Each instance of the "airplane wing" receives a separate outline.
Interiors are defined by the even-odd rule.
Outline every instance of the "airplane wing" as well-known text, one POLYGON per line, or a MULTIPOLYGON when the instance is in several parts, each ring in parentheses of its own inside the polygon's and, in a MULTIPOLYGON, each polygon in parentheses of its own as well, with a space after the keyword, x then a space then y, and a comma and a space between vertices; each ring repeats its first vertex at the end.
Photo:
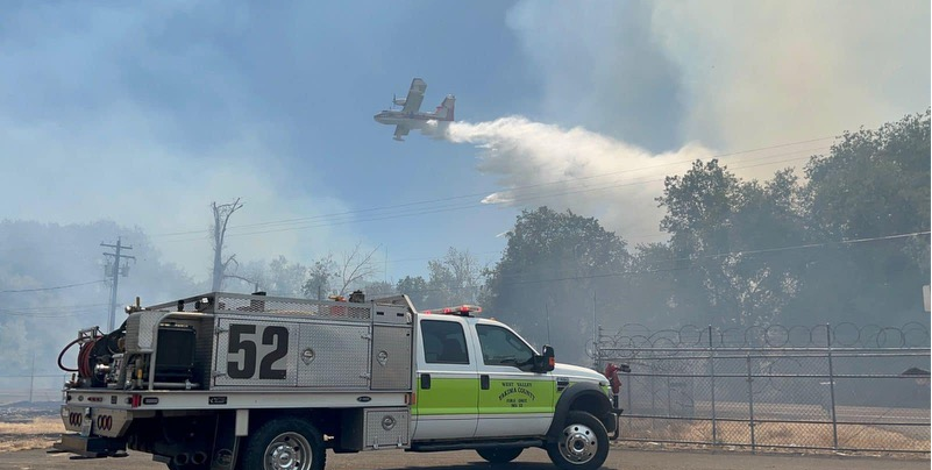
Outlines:
POLYGON ((426 82, 419 78, 414 78, 408 93, 403 107, 402 112, 409 113, 418 112, 424 96, 427 87, 426 82))
POLYGON ((411 129, 402 125, 397 125, 394 135, 394 140, 400 141, 404 141, 403 137, 408 135, 411 129))

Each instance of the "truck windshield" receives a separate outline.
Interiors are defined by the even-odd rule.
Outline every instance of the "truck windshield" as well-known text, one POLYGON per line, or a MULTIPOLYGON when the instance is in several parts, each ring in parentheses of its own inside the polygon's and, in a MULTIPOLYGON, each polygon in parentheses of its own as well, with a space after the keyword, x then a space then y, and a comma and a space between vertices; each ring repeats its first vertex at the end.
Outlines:
POLYGON ((481 325, 476 326, 482 352, 483 360, 485 365, 498 365, 519 367, 528 366, 533 363, 534 351, 529 347, 514 333, 504 328, 493 325, 481 325))

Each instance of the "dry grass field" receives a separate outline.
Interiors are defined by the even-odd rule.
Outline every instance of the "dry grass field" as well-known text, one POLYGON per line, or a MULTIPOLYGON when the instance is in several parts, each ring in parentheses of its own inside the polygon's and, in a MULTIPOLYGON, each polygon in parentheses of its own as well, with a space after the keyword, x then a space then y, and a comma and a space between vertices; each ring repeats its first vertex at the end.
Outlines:
MULTIPOLYGON (((885 455, 884 449, 907 451, 930 452, 929 427, 904 427, 852 425, 838 425, 838 447, 842 449, 882 449, 878 451, 865 452, 870 455, 885 455)), ((832 426, 821 424, 782 423, 755 423, 755 440, 758 450, 772 452, 822 453, 818 450, 804 450, 804 448, 833 448, 832 426)), ((710 442, 712 438, 712 423, 708 421, 678 421, 659 424, 643 418, 628 420, 622 419, 622 433, 629 429, 636 430, 636 439, 663 441, 710 442)), ((750 431, 747 422, 717 422, 717 441, 724 443, 750 445, 750 431)))
POLYGON ((51 444, 57 441, 59 436, 64 431, 64 427, 59 416, 42 416, 26 419, 11 422, 0 421, 0 453, 20 450, 49 448, 51 444))

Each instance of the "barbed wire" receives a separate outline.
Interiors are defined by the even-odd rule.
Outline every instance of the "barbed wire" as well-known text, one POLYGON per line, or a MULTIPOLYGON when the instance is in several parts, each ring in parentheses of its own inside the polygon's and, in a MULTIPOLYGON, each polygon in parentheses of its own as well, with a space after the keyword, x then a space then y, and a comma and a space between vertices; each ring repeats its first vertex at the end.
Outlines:
POLYGON ((930 330, 928 326, 918 322, 910 322, 898 327, 882 326, 874 324, 859 326, 849 322, 843 322, 836 325, 825 324, 812 326, 771 324, 767 326, 727 327, 700 327, 690 324, 674 329, 664 329, 653 331, 641 324, 627 324, 610 334, 600 329, 595 347, 600 351, 612 350, 617 357, 619 351, 630 351, 633 355, 635 351, 649 349, 663 351, 654 351, 653 355, 675 354, 677 349, 716 349, 729 348, 752 349, 809 348, 889 348, 893 349, 908 348, 928 348, 930 344, 930 330))

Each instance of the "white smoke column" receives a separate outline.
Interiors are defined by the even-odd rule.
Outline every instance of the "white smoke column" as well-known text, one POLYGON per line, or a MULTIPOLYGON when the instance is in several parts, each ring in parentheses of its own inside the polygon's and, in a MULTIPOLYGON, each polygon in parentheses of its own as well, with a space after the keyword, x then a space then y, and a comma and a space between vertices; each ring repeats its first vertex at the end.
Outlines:
POLYGON ((489 122, 475 123, 455 122, 437 136, 455 143, 475 144, 480 150, 478 169, 484 173, 497 176, 497 181, 504 189, 485 197, 483 203, 535 208, 544 204, 556 210, 569 209, 581 215, 597 217, 603 225, 635 244, 661 240, 657 225, 664 214, 654 199, 662 194, 664 176, 684 173, 695 159, 710 159, 714 153, 699 145, 688 145, 675 152, 654 154, 635 146, 579 127, 568 129, 532 121, 520 116, 511 116, 489 122))

